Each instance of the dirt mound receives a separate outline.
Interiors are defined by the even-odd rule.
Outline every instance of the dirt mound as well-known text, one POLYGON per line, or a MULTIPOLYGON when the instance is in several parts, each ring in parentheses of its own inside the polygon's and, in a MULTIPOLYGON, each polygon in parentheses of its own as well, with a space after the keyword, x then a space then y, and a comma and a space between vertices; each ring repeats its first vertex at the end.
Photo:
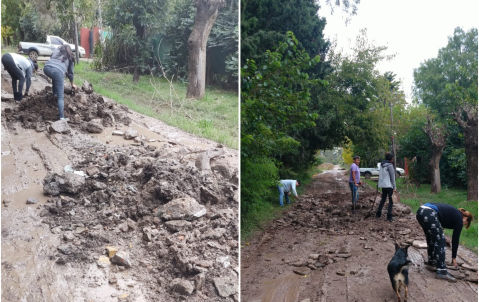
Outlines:
MULTIPOLYGON (((48 88, 23 99, 21 103, 5 109, 2 114, 8 128, 20 131, 17 126, 19 121, 23 127, 45 133, 52 142, 68 151, 72 166, 65 166, 65 173, 50 173, 43 180, 44 194, 50 196, 48 203, 40 207, 40 214, 52 232, 62 237, 62 243, 49 256, 59 265, 80 265, 92 262, 109 271, 114 286, 124 270, 133 271, 135 282, 143 284, 148 290, 140 294, 152 300, 173 301, 183 300, 196 301, 214 300, 225 301, 238 301, 238 171, 236 166, 231 166, 222 146, 201 151, 193 151, 182 145, 168 143, 159 148, 148 143, 148 139, 127 131, 120 133, 126 139, 136 138, 135 143, 121 146, 110 146, 91 140, 87 134, 120 124, 129 125, 128 109, 95 93, 77 91, 75 95, 65 95, 65 117, 70 118, 70 122, 58 121, 58 110, 52 92, 48 88)), ((135 301, 134 292, 128 299, 135 301)), ((46 170, 51 171, 46 163, 46 170)))

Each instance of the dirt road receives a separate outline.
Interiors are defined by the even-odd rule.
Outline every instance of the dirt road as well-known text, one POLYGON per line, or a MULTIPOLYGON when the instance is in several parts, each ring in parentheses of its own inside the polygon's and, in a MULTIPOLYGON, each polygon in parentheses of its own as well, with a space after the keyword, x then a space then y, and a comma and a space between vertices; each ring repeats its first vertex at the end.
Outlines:
POLYGON ((65 95, 65 114, 71 122, 59 122, 56 104, 46 79, 37 75, 33 80, 31 95, 18 104, 12 102, 10 76, 2 70, 2 176, 2 263, 2 301, 107 301, 238 301, 238 233, 238 152, 208 140, 196 137, 151 118, 130 111, 125 107, 88 90, 78 91, 75 96, 65 95))
MULTIPOLYGON (((380 220, 373 218, 364 219, 369 210, 368 199, 376 193, 371 189, 361 188, 359 201, 362 207, 357 214, 351 215, 350 191, 345 171, 331 170, 316 176, 313 182, 292 206, 285 209, 282 217, 272 222, 265 231, 249 242, 249 246, 243 243, 241 251, 241 301, 246 302, 324 302, 363 301, 374 302, 397 301, 397 297, 392 289, 387 272, 387 266, 394 254, 394 236, 401 244, 415 240, 424 241, 424 236, 414 215, 406 205, 394 204, 393 216, 396 222, 390 223, 385 220, 385 211, 380 220)), ((451 273, 464 279, 454 284, 434 279, 435 273, 425 270, 423 262, 427 253, 425 249, 418 249, 412 246, 408 248, 410 258, 414 264, 409 271, 410 280, 408 301, 477 301, 477 271, 462 269, 451 273)), ((477 269, 477 255, 460 246, 458 261, 467 262, 477 269)), ((450 248, 445 256, 451 260, 450 248)))

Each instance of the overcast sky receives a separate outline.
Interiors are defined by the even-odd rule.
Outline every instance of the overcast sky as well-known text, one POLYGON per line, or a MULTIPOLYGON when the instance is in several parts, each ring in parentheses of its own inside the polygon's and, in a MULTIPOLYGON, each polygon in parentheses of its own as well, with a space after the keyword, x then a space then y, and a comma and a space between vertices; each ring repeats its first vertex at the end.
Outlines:
POLYGON ((378 68, 381 72, 390 71, 397 74, 396 79, 401 80, 403 84, 402 88, 406 94, 406 100, 411 101, 411 88, 414 80, 412 71, 427 59, 437 57, 439 49, 446 46, 448 41, 448 36, 452 36, 456 27, 460 25, 465 31, 478 27, 479 13, 479 0, 434 1, 428 0, 408 0, 400 1, 370 0, 362 0, 358 7, 358 14, 353 16, 349 24, 345 25, 344 16, 338 8, 332 16, 329 9, 323 4, 319 13, 328 21, 324 32, 326 37, 332 40, 336 35, 339 47, 348 48, 348 45, 354 45, 355 39, 358 35, 361 28, 367 28, 367 38, 377 46, 383 45, 388 47, 388 54, 395 53, 397 54, 393 61, 380 64, 378 68))

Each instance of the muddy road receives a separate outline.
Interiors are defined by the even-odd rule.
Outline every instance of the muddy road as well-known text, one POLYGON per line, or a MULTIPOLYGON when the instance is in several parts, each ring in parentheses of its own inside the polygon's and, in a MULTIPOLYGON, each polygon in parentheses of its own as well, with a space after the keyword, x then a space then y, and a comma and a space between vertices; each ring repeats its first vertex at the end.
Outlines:
POLYGON ((65 115, 71 121, 57 121, 58 115, 50 84, 41 74, 34 77, 31 90, 32 94, 18 104, 13 101, 9 74, 2 70, 1 180, 2 192, 2 270, 2 301, 139 301, 238 301, 239 289, 238 234, 238 152, 208 140, 196 137, 154 119, 136 113, 94 92, 86 84, 73 95, 65 95, 65 115))
MULTIPOLYGON (((395 204, 393 211, 393 223, 386 221, 386 208, 381 219, 370 218, 364 219, 369 210, 369 200, 376 192, 371 188, 361 188, 359 202, 361 207, 357 214, 351 215, 350 191, 345 171, 330 170, 316 176, 313 182, 292 206, 285 209, 282 217, 272 222, 267 228, 247 245, 243 243, 241 251, 241 301, 248 302, 325 302, 362 301, 374 302, 397 301, 396 295, 392 288, 387 271, 387 266, 394 254, 394 237, 401 243, 425 242, 425 237, 410 208, 401 204, 395 204)), ((435 273, 425 270, 424 261, 427 257, 426 249, 411 246, 408 250, 409 259, 415 264, 409 269, 409 301, 477 301, 477 257, 474 253, 462 247, 458 251, 458 264, 469 263, 476 271, 460 267, 460 270, 450 272, 462 280, 454 284, 434 279, 435 273)), ((449 247, 445 258, 451 260, 451 252, 449 247)))

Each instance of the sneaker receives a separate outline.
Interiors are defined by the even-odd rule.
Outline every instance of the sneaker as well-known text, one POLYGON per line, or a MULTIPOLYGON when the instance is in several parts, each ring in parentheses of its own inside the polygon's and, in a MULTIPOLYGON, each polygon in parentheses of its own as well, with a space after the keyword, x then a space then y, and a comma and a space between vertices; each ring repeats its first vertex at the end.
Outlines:
POLYGON ((450 282, 454 283, 457 282, 457 279, 452 276, 448 271, 446 274, 444 274, 436 273, 435 279, 442 279, 447 281, 450 282))

